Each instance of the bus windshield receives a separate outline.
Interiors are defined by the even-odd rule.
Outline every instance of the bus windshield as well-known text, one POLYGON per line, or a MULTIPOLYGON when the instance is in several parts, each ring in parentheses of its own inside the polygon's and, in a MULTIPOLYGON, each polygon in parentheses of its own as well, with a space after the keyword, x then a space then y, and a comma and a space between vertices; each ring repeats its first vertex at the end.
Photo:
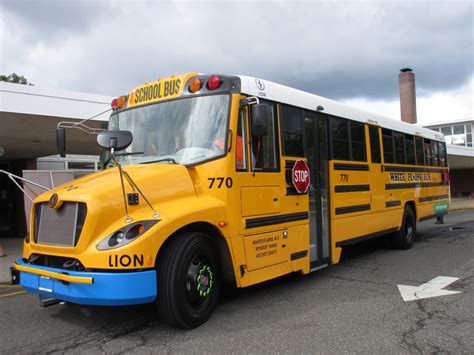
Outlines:
MULTIPOLYGON (((110 117, 109 130, 126 130, 133 133, 133 143, 125 150, 116 152, 117 161, 121 164, 141 164, 159 162, 193 165, 225 154, 225 146, 229 99, 229 94, 204 96, 179 99, 136 108, 114 114, 110 117)), ((103 163, 107 163, 111 154, 107 154, 103 163)), ((110 161, 106 166, 111 166, 110 161)))

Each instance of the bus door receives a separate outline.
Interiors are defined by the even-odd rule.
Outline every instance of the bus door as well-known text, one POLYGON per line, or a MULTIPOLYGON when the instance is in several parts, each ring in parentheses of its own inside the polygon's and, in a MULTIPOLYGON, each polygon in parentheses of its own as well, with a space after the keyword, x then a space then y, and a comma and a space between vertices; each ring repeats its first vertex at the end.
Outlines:
POLYGON ((245 124, 251 127, 251 110, 240 110, 236 141, 237 151, 236 163, 238 177, 234 186, 240 190, 240 215, 243 223, 238 233, 243 235, 243 246, 246 258, 245 265, 245 274, 270 266, 289 261, 289 250, 287 237, 288 233, 283 220, 285 216, 285 203, 284 199, 285 183, 284 176, 281 170, 278 138, 277 105, 269 102, 268 134, 260 137, 253 136, 250 127, 246 138, 245 124), (245 142, 244 146, 239 141, 245 142))
POLYGON ((311 184, 309 192, 310 234, 310 255, 311 269, 313 270, 319 267, 328 265, 330 261, 330 256, 329 205, 329 189, 328 156, 328 120, 327 115, 306 111, 304 113, 305 135, 305 152, 310 170, 310 176, 311 184))

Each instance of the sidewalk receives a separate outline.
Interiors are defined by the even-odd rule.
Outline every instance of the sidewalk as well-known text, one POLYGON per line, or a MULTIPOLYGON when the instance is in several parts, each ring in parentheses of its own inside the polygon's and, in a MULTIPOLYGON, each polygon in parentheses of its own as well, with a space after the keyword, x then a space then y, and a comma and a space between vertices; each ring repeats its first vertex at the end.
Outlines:
MULTIPOLYGON (((3 257, 0 257, 0 283, 9 282, 10 280, 10 267, 15 260, 22 257, 23 238, 0 238, 0 243, 3 247, 4 254, 7 256, 3 257)), ((455 211, 467 209, 473 209, 473 220, 474 218, 474 199, 460 198, 451 198, 450 211, 455 211)))
MULTIPOLYGON (((474 209, 474 198, 468 199, 470 198, 463 197, 459 198, 451 198, 449 211, 454 211, 468 209, 474 209)), ((474 214, 473 217, 474 219, 474 214)))

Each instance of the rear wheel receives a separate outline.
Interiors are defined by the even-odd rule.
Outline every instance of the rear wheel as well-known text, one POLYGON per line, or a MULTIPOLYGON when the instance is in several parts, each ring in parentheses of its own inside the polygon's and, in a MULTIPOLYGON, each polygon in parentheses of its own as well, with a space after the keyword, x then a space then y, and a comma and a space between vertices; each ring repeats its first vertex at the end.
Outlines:
POLYGON ((175 238, 166 248, 158 265, 158 293, 157 306, 159 314, 162 320, 171 325, 187 329, 195 328, 208 320, 218 301, 220 290, 220 278, 216 254, 213 244, 207 235, 199 233, 183 233, 175 238))
POLYGON ((415 240, 416 234, 416 221, 414 213, 412 207, 406 206, 404 212, 402 225, 399 231, 395 232, 392 236, 391 241, 394 248, 403 250, 410 249, 413 245, 415 240))

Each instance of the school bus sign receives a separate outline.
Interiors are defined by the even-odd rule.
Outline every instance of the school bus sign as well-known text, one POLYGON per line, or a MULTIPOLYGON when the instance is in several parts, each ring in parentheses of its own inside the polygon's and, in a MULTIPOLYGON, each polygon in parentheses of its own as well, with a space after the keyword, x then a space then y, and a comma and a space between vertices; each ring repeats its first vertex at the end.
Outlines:
POLYGON ((307 164, 304 160, 298 160, 293 167, 292 172, 292 182, 294 186, 298 193, 306 193, 309 187, 310 181, 310 173, 309 168, 307 164))

